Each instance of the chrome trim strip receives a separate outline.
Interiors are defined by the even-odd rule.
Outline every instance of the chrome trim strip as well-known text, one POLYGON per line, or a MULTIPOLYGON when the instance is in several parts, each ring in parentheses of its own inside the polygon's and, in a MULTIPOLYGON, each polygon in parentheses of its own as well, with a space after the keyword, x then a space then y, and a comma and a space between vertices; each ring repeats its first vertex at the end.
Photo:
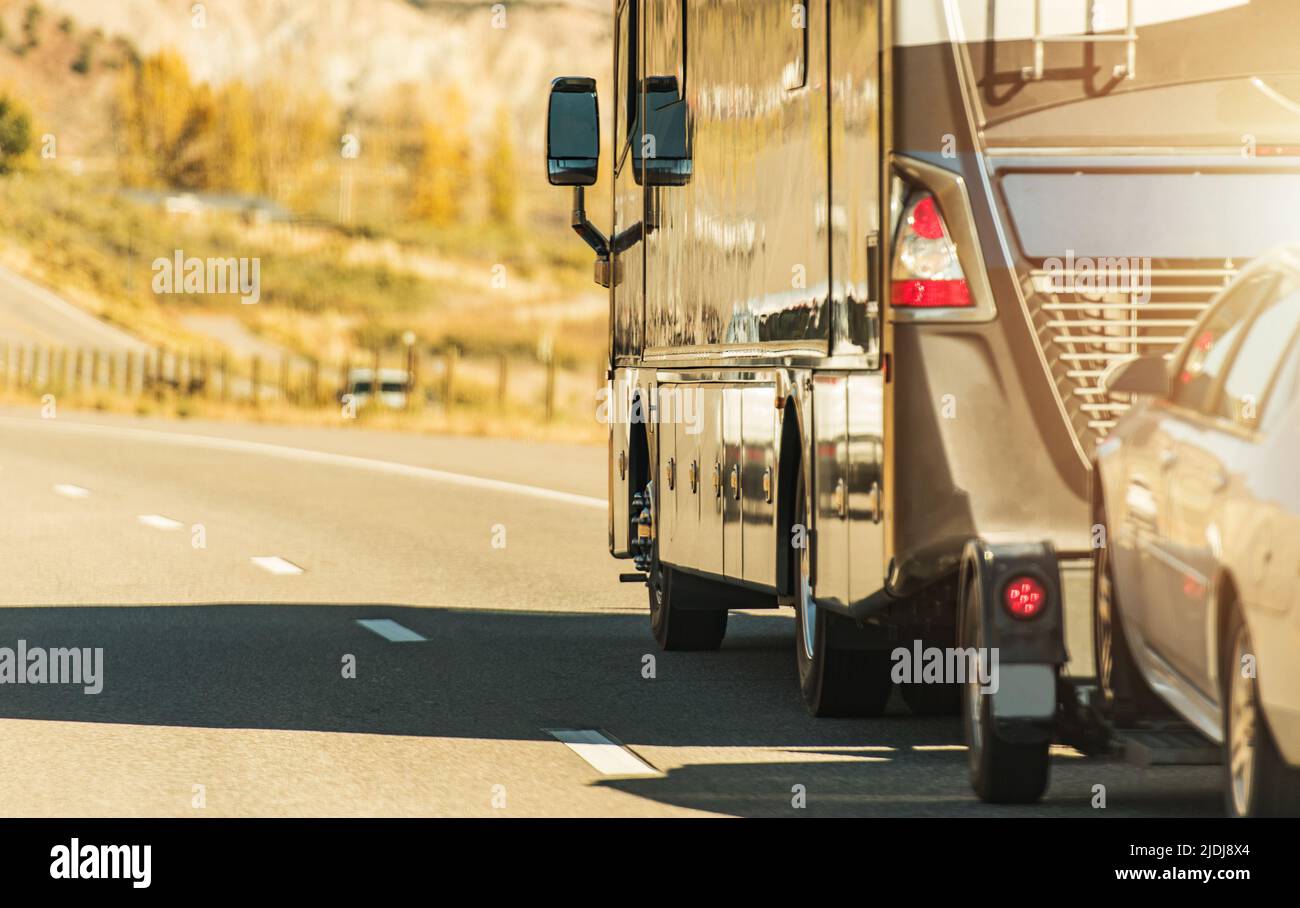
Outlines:
POLYGON ((1208 587, 1209 581, 1207 577, 1199 571, 1174 556, 1148 538, 1143 538, 1138 540, 1140 548, 1157 560, 1201 585, 1208 587))
POLYGON ((658 347, 646 347, 641 361, 650 363, 658 360, 681 359, 697 359, 722 361, 747 357, 756 358, 767 358, 781 354, 825 358, 828 354, 828 344, 806 341, 774 341, 755 344, 735 346, 710 345, 706 346, 658 347))
POLYGON ((1213 742, 1222 743, 1221 708, 1198 690, 1162 657, 1144 643, 1143 648, 1148 664, 1147 679, 1154 691, 1179 714, 1213 742))

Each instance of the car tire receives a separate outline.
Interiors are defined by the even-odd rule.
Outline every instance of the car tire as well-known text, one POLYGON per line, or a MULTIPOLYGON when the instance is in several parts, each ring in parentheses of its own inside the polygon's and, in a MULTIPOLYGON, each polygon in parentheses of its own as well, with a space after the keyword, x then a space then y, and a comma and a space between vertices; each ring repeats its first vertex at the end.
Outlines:
MULTIPOLYGON (((796 627, 795 641, 796 665, 801 695, 808 712, 817 717, 860 717, 877 716, 883 713, 892 688, 889 650, 867 647, 864 632, 848 618, 816 606, 811 583, 811 554, 808 546, 796 547, 792 545, 789 550, 794 591, 796 627)), ((794 524, 806 527, 810 509, 801 472, 797 485, 794 524)))
POLYGON ((1279 751, 1260 705, 1257 660, 1254 674, 1243 671, 1242 657, 1253 653, 1250 632, 1238 603, 1230 605, 1227 631, 1221 645, 1222 654, 1221 669, 1226 811, 1232 817, 1300 817, 1300 769, 1289 766, 1279 751))
MULTIPOLYGON (((1094 564, 1092 586, 1092 608, 1094 663, 1102 699, 1102 709, 1109 719, 1119 727, 1131 725, 1143 717, 1169 716, 1169 710, 1148 685, 1138 669, 1124 630, 1112 563, 1107 544, 1094 547, 1094 564)), ((1098 513, 1097 520, 1101 526, 1106 527, 1104 513, 1098 513)))
MULTIPOLYGON (((977 671, 963 685, 962 706, 963 721, 971 785, 980 799, 989 803, 1010 804, 1032 803, 1040 799, 1049 784, 1050 735, 1044 732, 1018 740, 1009 740, 999 733, 992 712, 992 697, 982 693, 977 671)), ((960 608, 961 646, 983 651, 984 643, 981 596, 978 583, 972 578, 966 585, 960 608)))
POLYGON ((701 651, 718 650, 725 636, 729 612, 724 608, 690 608, 683 590, 675 589, 678 574, 671 566, 663 565, 656 556, 648 585, 652 633, 659 647, 666 651, 701 651))

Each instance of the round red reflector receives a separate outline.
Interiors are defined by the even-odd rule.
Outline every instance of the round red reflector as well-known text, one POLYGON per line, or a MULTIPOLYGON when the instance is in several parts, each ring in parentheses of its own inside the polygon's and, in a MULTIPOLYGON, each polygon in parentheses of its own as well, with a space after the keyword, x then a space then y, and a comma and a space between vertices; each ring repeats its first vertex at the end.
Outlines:
POLYGON ((1022 619, 1034 618, 1042 612, 1046 604, 1046 591, 1040 582, 1032 577, 1022 576, 1014 579, 1006 585, 1003 595, 1005 608, 1015 617, 1022 619))
POLYGON ((926 239, 941 239, 944 235, 944 226, 932 197, 926 196, 918 202, 912 212, 910 227, 919 236, 926 239))

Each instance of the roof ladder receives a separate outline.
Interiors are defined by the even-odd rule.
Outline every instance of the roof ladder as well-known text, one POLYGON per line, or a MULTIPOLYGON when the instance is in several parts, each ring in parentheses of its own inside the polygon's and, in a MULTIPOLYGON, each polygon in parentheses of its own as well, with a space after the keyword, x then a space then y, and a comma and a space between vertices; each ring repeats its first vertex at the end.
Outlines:
MULTIPOLYGON (((1134 9, 1136 0, 1126 0, 1126 24, 1123 34, 1104 34, 1044 35, 1042 27, 1042 14, 1043 0, 1034 0, 1033 66, 1023 67, 1021 75, 1027 81, 1040 81, 1044 79, 1045 69, 1045 44, 1050 43, 1115 43, 1122 42, 1126 44, 1126 62, 1114 65, 1113 76, 1117 79, 1134 79, 1136 74, 1136 50, 1138 37, 1134 9)), ((1087 19, 1093 23, 1099 0, 1087 0, 1087 19)))

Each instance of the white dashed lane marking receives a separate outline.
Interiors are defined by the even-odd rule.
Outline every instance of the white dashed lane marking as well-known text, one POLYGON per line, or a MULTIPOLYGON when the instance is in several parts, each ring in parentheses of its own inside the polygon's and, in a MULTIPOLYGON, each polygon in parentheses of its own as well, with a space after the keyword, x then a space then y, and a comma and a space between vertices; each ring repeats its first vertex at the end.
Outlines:
POLYGON ((424 642, 426 638, 414 631, 390 619, 358 619, 357 623, 392 642, 424 642))
POLYGON ((56 493, 65 497, 72 498, 83 498, 90 495, 90 491, 82 487, 70 484, 56 484, 53 488, 56 493))
POLYGON ((603 775, 625 777, 659 777, 663 774, 642 760, 625 747, 596 730, 584 729, 543 729, 548 733, 567 746, 594 768, 603 775))
POLYGON ((150 514, 146 515, 139 515, 138 520, 141 524, 163 530, 175 530, 180 528, 184 525, 179 521, 157 514, 150 514))
POLYGON ((273 574, 280 575, 296 575, 304 573, 302 568, 278 556, 257 556, 250 559, 254 564, 273 574))

